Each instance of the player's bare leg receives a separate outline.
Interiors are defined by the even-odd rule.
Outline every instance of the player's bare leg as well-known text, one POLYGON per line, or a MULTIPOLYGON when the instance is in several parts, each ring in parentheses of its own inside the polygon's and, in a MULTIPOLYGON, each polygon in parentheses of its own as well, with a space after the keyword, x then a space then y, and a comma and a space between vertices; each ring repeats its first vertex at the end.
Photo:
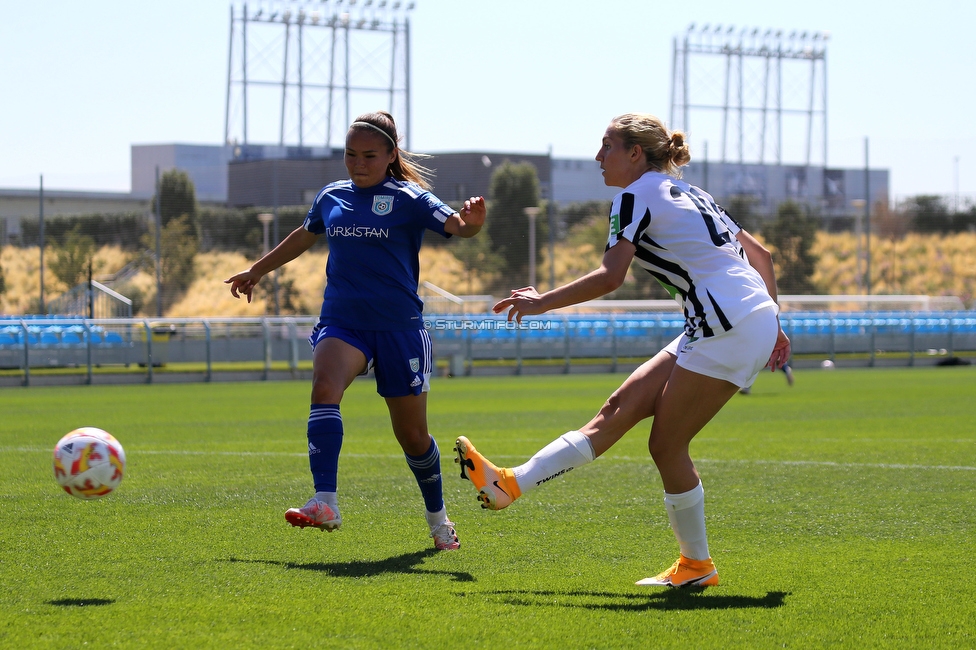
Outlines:
POLYGON ((655 403, 674 366, 675 355, 662 351, 635 370, 608 399, 595 417, 580 430, 568 432, 545 447, 524 464, 513 469, 497 467, 481 454, 466 437, 459 437, 456 442, 457 462, 461 463, 462 477, 471 480, 477 490, 483 508, 495 510, 505 508, 524 493, 593 460, 607 450, 628 431, 642 420, 654 415, 655 403))
POLYGON ((635 370, 607 400, 597 415, 580 430, 588 439, 593 448, 595 457, 599 457, 615 444, 625 434, 643 420, 655 416, 656 404, 675 366, 676 356, 663 350, 635 370))
POLYGON ((658 400, 648 444, 649 450, 660 472, 665 490, 665 504, 671 525, 680 546, 680 558, 668 569, 654 577, 641 580, 636 584, 645 585, 678 587, 687 586, 712 586, 718 584, 718 573, 708 551, 704 512, 704 493, 699 476, 689 453, 690 442, 695 436, 740 388, 732 383, 702 375, 676 365, 658 400))
POLYGON ((313 370, 311 404, 336 404, 340 403, 345 391, 359 375, 366 370, 366 357, 358 348, 338 338, 325 338, 317 344, 313 353, 313 370))
POLYGON ((699 482, 699 476, 689 454, 690 442, 736 393, 739 387, 727 381, 710 377, 690 371, 676 365, 657 400, 648 446, 651 455, 660 472, 665 491, 669 493, 680 493, 693 489, 699 482))

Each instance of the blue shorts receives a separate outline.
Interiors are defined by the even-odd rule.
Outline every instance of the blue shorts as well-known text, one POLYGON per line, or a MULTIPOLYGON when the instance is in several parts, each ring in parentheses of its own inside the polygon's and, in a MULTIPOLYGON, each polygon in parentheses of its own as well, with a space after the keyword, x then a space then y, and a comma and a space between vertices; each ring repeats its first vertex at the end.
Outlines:
POLYGON ((366 356, 367 368, 362 374, 367 374, 370 369, 374 370, 378 394, 388 398, 422 394, 429 391, 432 366, 431 340, 426 329, 407 331, 387 331, 353 330, 331 325, 317 325, 308 339, 313 348, 324 338, 337 338, 359 349, 366 356))

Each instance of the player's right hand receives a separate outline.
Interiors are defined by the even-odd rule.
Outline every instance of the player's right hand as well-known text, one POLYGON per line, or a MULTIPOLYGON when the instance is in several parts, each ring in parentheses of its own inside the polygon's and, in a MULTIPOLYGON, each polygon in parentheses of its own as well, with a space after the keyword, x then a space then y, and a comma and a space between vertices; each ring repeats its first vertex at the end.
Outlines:
POLYGON ((513 320, 521 324, 522 316, 540 314, 546 311, 541 302, 541 295, 535 288, 530 286, 512 291, 511 297, 501 300, 492 307, 494 313, 500 313, 508 309, 507 319, 509 322, 513 320))
POLYGON ((252 291, 262 277, 250 270, 247 270, 234 275, 224 281, 225 284, 231 284, 230 288, 231 294, 236 298, 240 298, 242 294, 247 297, 247 302, 250 303, 252 299, 252 291))

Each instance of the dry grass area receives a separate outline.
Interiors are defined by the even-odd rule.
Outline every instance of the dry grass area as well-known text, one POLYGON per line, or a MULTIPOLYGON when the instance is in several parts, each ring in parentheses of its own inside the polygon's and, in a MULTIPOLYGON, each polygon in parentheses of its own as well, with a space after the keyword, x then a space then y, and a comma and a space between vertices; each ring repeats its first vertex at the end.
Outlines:
MULTIPOLYGON (((951 236, 910 234, 900 239, 871 239, 872 294, 955 295, 971 306, 976 295, 976 234, 965 233, 951 236)), ((198 255, 195 261, 197 278, 183 297, 166 314, 172 317, 226 316, 259 316, 268 312, 268 306, 262 296, 256 294, 251 304, 231 296, 223 280, 238 271, 247 268, 252 261, 237 253, 207 253, 198 255)), ((823 294, 854 294, 863 292, 857 277, 857 241, 852 233, 819 233, 813 250, 821 257, 812 280, 823 294)), ((10 246, 0 249, 0 259, 6 282, 6 292, 0 296, 0 313, 14 315, 34 312, 39 292, 39 252, 36 247, 23 249, 10 246)), ((484 293, 496 276, 490 269, 466 269, 447 248, 424 248, 421 253, 421 278, 458 295, 484 293)), ((278 279, 292 282, 304 313, 317 313, 324 288, 327 251, 313 249, 284 267, 278 279)), ((556 246, 556 283, 562 284, 598 267, 602 254, 602 246, 576 241, 556 246)), ((97 252, 94 265, 96 278, 113 273, 130 261, 132 255, 114 247, 104 247, 97 252)), ((150 309, 155 303, 154 277, 147 273, 141 273, 127 282, 142 293, 144 302, 150 309)), ((45 296, 49 301, 67 289, 51 273, 45 273, 45 296)), ((541 286, 548 286, 548 251, 544 251, 538 272, 541 286)))
MULTIPOLYGON (((976 233, 963 233, 950 236, 910 234, 900 239, 871 239, 871 288, 873 294, 905 294, 958 296, 968 305, 972 305, 976 290, 976 233)), ((859 290, 857 267, 857 240, 853 234, 845 233, 835 234, 819 233, 814 250, 820 257, 813 279, 814 283, 824 294, 854 294, 863 292, 863 287, 859 290)), ((862 250, 862 284, 864 271, 864 255, 866 251, 862 250)))
MULTIPOLYGON (((4 274, 6 290, 0 297, 0 314, 22 314, 35 312, 40 292, 40 255, 38 247, 19 248, 12 246, 5 246, 0 251, 0 266, 4 274)), ((107 246, 96 251, 92 266, 95 279, 115 273, 131 261, 132 255, 115 246, 107 246)), ((56 297, 69 288, 48 271, 44 276, 46 301, 56 297)), ((45 267, 50 260, 51 251, 45 248, 45 267)))
MULTIPOLYGON (((253 261, 238 253, 219 252, 198 255, 195 260, 196 279, 191 285, 182 299, 169 310, 168 315, 176 317, 225 316, 261 316, 269 312, 269 307, 266 300, 256 291, 250 304, 244 299, 234 299, 223 280, 238 272, 247 269, 253 261)), ((279 282, 287 278, 293 281, 309 313, 316 313, 324 290, 327 251, 309 251, 280 270, 279 282)), ((272 278, 268 277, 261 281, 269 284, 272 278)))
MULTIPOLYGON (((214 252, 198 255, 194 261, 196 278, 182 298, 167 311, 167 317, 229 316, 260 316, 270 311, 267 302, 257 291, 250 305, 246 300, 233 298, 223 280, 248 267, 254 261, 239 253, 214 252)), ((17 315, 35 311, 39 292, 39 248, 20 248, 9 246, 0 250, 0 261, 6 280, 6 292, 0 296, 0 313, 17 315)), ((494 276, 490 270, 468 270, 446 248, 424 248, 421 253, 421 278, 456 293, 482 293, 494 276)), ((312 249, 281 269, 279 279, 292 282, 307 313, 317 313, 325 286, 328 251, 312 249)), ((96 278, 113 273, 130 261, 131 255, 113 247, 105 247, 97 252, 94 264, 96 278)), ((155 278, 149 273, 141 272, 126 282, 127 286, 135 288, 142 294, 145 310, 152 311, 156 299, 155 278)), ((45 275, 45 296, 49 301, 67 289, 48 271, 45 275)), ((270 284, 270 277, 262 281, 270 284)))

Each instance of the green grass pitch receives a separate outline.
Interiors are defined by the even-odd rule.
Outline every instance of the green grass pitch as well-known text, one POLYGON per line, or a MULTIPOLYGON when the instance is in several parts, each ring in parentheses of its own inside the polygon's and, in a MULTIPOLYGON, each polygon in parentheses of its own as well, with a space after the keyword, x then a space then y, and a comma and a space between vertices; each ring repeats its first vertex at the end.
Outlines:
POLYGON ((0 648, 224 648, 228 647, 489 648, 974 647, 976 638, 976 371, 970 368, 798 371, 796 386, 788 389, 781 373, 762 375, 750 396, 738 395, 695 440, 692 451, 704 480, 710 547, 723 584, 697 592, 636 587, 634 581, 665 569, 678 555, 663 507, 660 480, 647 452, 644 423, 596 462, 535 490, 503 512, 483 511, 453 462, 453 439, 463 433, 499 464, 516 465, 555 437, 588 421, 624 375, 436 379, 429 403, 431 428, 441 448, 446 499, 463 545, 457 552, 437 553, 428 537, 418 490, 393 437, 384 405, 369 381, 355 382, 342 404, 346 433, 339 473, 343 528, 333 534, 290 528, 282 511, 304 502, 310 492, 304 434, 309 388, 305 383, 267 383, 1 389, 0 401, 0 648), (84 425, 99 426, 119 437, 128 455, 127 476, 116 494, 85 503, 60 492, 51 472, 51 448, 66 431, 84 425))

